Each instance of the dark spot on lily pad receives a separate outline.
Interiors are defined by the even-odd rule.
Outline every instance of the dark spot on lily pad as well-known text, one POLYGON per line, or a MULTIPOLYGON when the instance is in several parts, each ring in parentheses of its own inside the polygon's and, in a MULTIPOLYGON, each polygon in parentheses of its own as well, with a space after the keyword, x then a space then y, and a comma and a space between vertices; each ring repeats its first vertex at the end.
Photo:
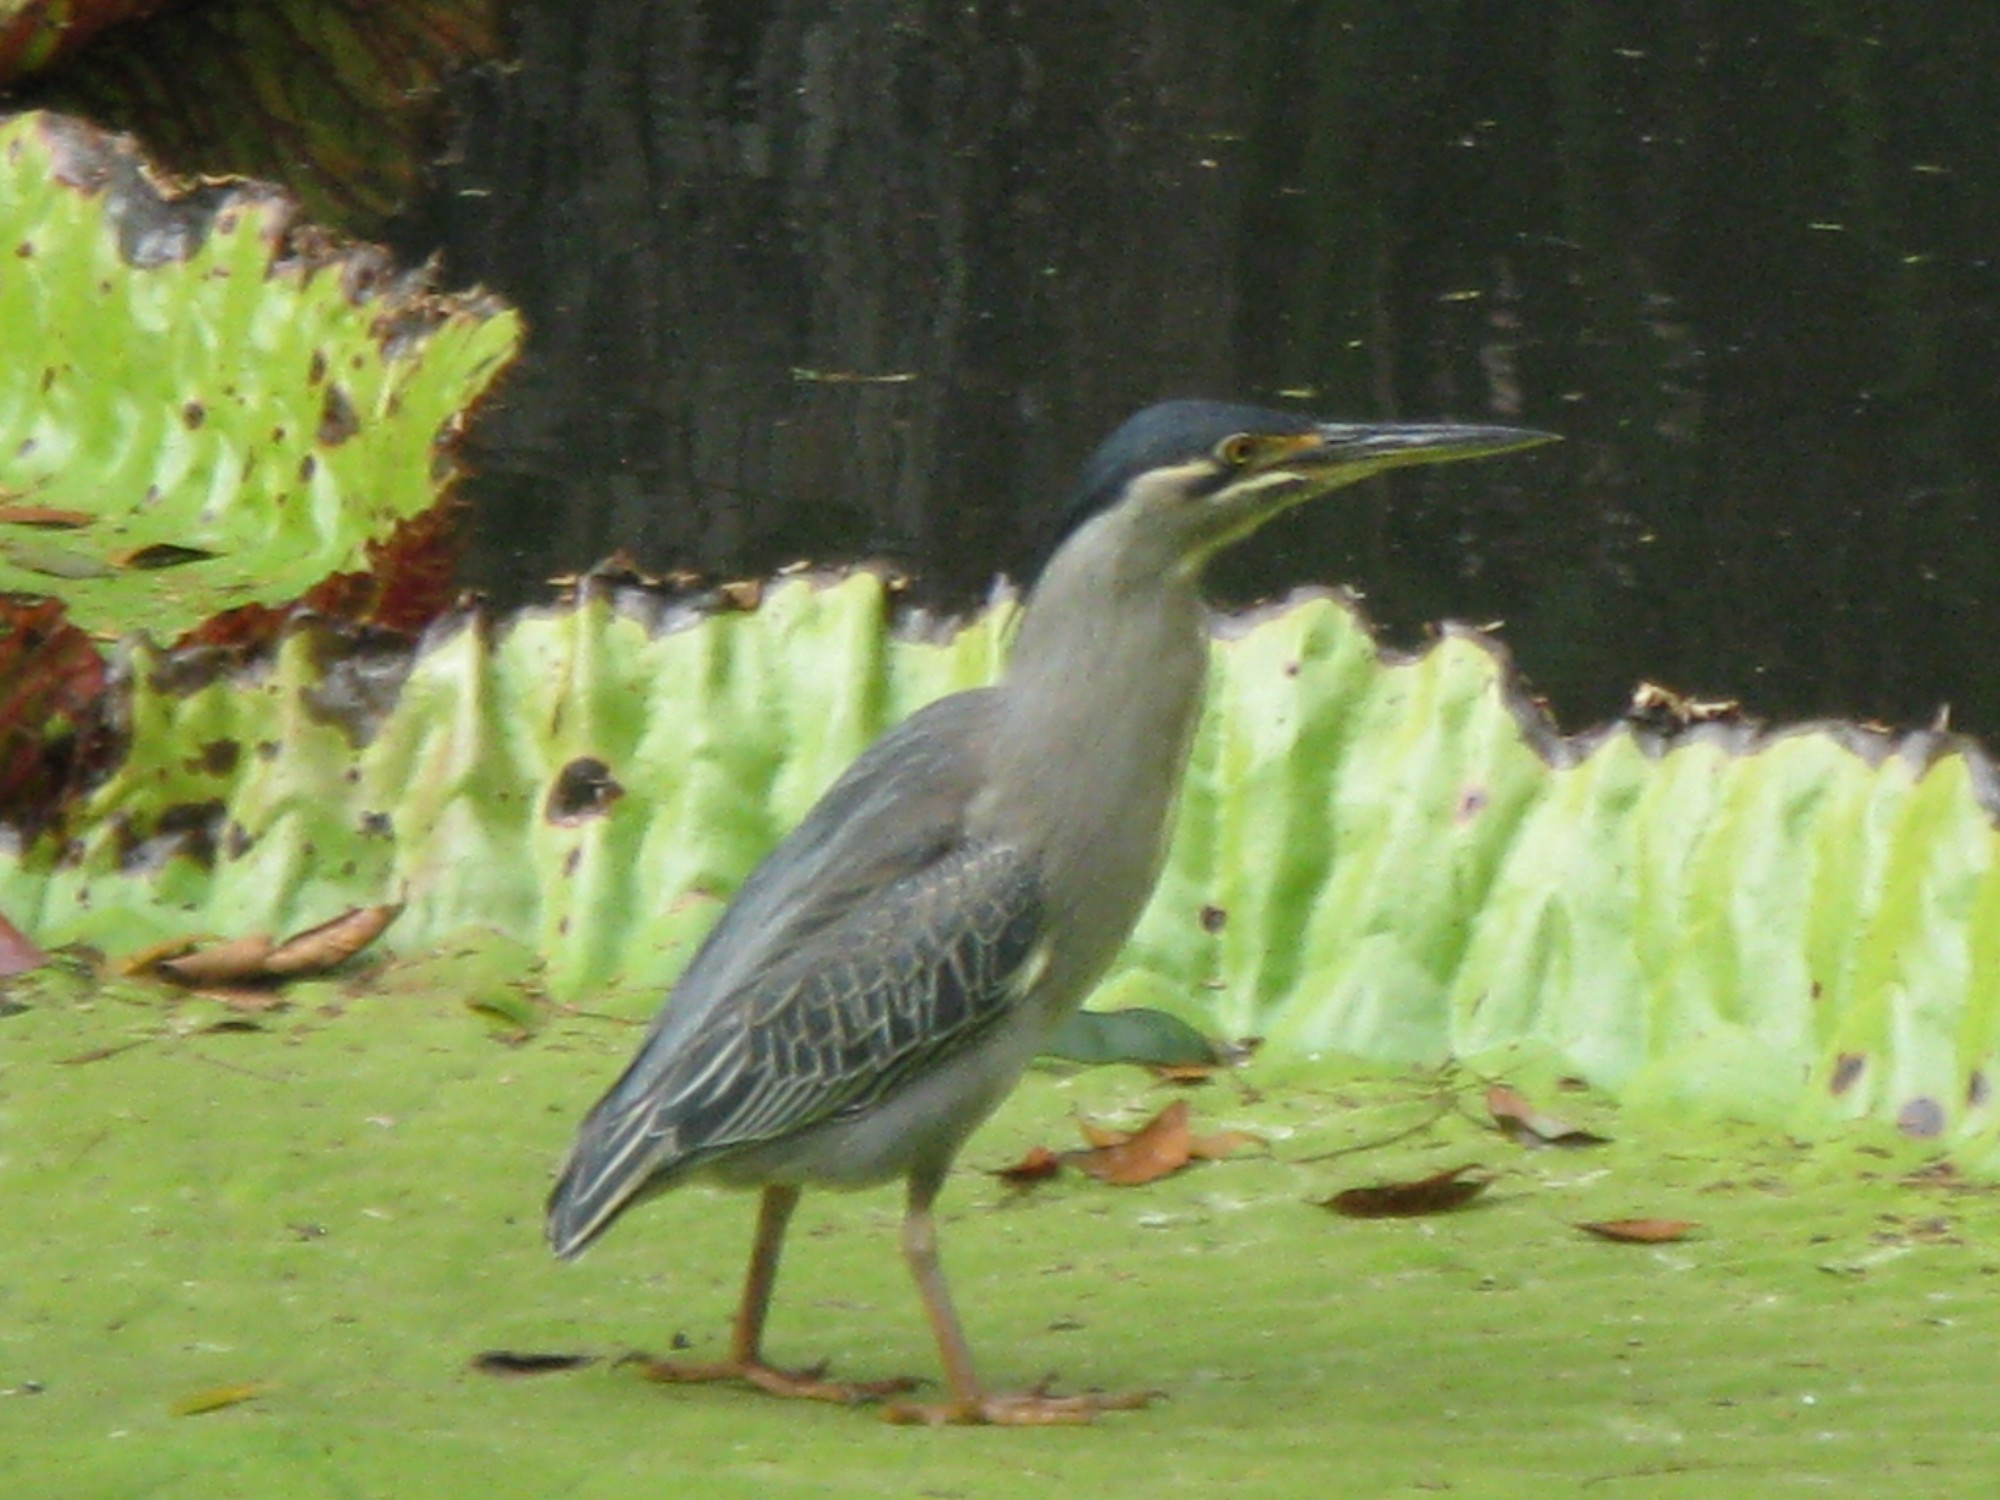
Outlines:
POLYGON ((204 868, 212 867, 226 807, 220 798, 206 801, 176 804, 163 810, 149 832, 129 822, 117 822, 113 828, 121 869, 129 873, 149 873, 161 869, 170 858, 188 857, 204 868))
POLYGON ((192 768, 213 776, 221 777, 230 774, 236 767, 240 759, 241 749, 239 742, 224 737, 201 744, 194 760, 192 768))
POLYGON ((185 425, 191 430, 199 429, 206 421, 206 409, 199 400, 188 400, 182 408, 182 418, 185 425))
POLYGON ((1203 931, 1210 934, 1220 933, 1226 927, 1228 916, 1226 908, 1213 904, 1205 904, 1200 909, 1199 920, 1203 931))
POLYGON ((1842 1053, 1836 1060, 1830 1082, 1830 1091, 1837 1096, 1844 1094, 1858 1081, 1866 1066, 1866 1056, 1856 1053, 1842 1053))
POLYGON ((1969 1076, 1966 1093, 1966 1100, 1969 1108, 1977 1109, 1985 1106, 1991 1101, 1991 1083, 1983 1070, 1974 1069, 1969 1076))
POLYGON ((338 446, 356 435, 359 430, 359 420, 351 401, 341 386, 337 383, 328 385, 323 402, 320 422, 317 435, 318 441, 325 446, 338 446))
POLYGON ((1897 1113, 1897 1128, 1905 1135, 1917 1139, 1932 1139, 1942 1134, 1946 1121, 1945 1112, 1939 1101, 1923 1096, 1907 1101, 1897 1113))
POLYGON ((558 775, 550 791, 544 812, 548 821, 559 824, 574 824, 604 814, 623 793, 623 788, 613 777, 607 764, 594 757, 580 757, 568 763, 558 775))

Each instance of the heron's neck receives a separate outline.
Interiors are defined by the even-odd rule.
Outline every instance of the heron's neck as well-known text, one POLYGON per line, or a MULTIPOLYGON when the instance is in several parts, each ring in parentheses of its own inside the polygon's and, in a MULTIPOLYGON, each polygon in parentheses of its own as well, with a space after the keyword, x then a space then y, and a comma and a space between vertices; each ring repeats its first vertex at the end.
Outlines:
POLYGON ((1194 577, 1145 564, 1149 561, 1110 529, 1119 518, 1103 517, 1053 559, 1029 601, 1001 686, 1002 704, 991 750, 994 826, 1024 833, 1043 854, 1044 877, 1056 902, 1081 915, 1104 962, 1122 943, 1157 878, 1170 820, 1202 701, 1208 646, 1205 613, 1194 577))
POLYGON ((1183 710, 1199 697, 1206 658, 1205 611, 1192 579, 1172 575, 1132 578, 1093 553, 1077 558, 1059 554, 1032 593, 1010 654, 1004 678, 1009 685, 1032 689, 1030 707, 1055 717, 1095 725, 1123 717, 1146 716, 1149 704, 1183 710))

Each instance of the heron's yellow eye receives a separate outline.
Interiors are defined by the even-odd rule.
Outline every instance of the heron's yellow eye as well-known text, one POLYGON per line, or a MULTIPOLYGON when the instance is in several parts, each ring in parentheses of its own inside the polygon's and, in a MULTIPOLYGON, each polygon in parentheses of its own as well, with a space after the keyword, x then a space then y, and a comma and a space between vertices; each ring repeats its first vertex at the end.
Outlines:
POLYGON ((1248 464, 1256 454, 1257 444, 1254 438, 1247 434, 1236 434, 1221 441, 1214 450, 1217 457, 1224 464, 1238 469, 1248 464))

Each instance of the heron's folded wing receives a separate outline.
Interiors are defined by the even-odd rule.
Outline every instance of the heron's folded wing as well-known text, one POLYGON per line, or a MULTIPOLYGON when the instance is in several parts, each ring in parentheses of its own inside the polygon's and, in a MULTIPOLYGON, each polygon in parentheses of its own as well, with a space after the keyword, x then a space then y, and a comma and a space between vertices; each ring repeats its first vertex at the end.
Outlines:
POLYGON ((589 1115, 550 1202, 550 1237, 560 1250, 579 1248, 649 1184, 740 1148, 778 1140, 840 1115, 867 1110, 903 1082, 984 1036, 1009 1010, 1032 977, 1044 925, 1038 885, 1031 864, 1012 846, 966 844, 870 894, 802 940, 791 954, 757 974, 747 988, 708 1008, 702 1025, 690 1031, 655 1031, 620 1081, 589 1115))

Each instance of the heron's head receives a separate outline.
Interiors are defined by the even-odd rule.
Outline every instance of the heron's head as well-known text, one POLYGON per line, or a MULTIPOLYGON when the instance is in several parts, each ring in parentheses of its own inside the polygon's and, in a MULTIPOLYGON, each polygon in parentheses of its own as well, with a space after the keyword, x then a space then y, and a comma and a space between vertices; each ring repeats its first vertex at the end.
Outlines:
POLYGON ((1085 465, 1064 529, 1065 545, 1114 545, 1183 574, 1196 573, 1215 552, 1247 536, 1276 515, 1315 497, 1389 469, 1492 455, 1556 440, 1554 434, 1513 427, 1452 423, 1333 424, 1285 411, 1221 402, 1178 400, 1154 405, 1131 417, 1103 442, 1085 465))

